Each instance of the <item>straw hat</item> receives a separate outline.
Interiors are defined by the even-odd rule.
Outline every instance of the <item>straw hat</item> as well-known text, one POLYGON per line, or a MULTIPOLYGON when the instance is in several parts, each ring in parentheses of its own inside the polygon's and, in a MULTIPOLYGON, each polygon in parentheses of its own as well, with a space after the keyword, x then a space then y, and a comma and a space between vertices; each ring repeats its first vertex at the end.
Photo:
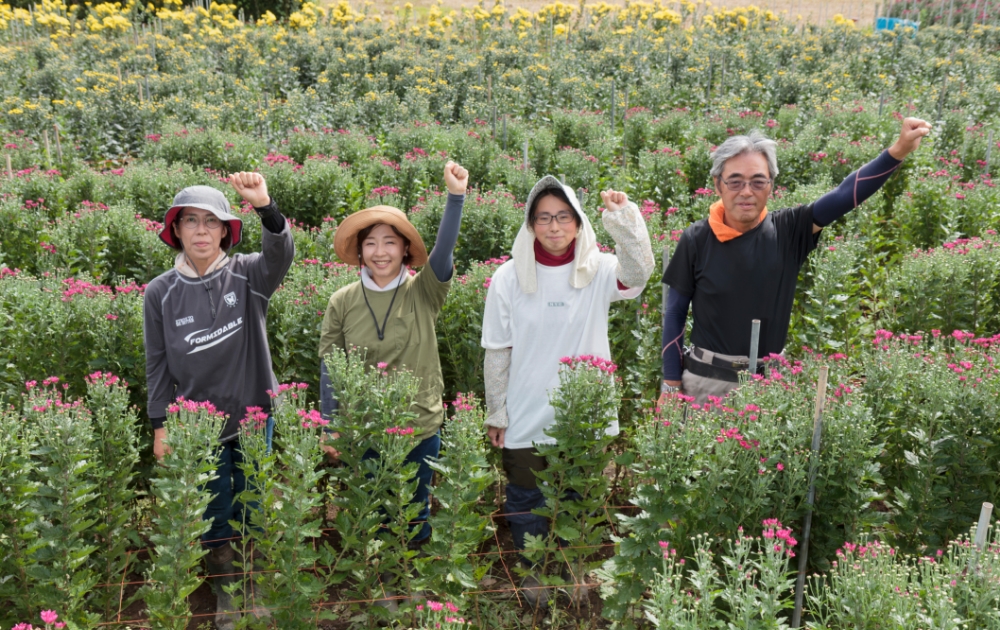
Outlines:
POLYGON ((386 224, 394 227, 410 241, 409 252, 411 259, 409 267, 422 267, 428 260, 427 250, 419 233, 401 210, 390 206, 380 205, 359 211, 347 217, 337 228, 334 239, 334 249, 341 261, 350 265, 361 266, 357 249, 357 235, 363 229, 378 224, 386 224))

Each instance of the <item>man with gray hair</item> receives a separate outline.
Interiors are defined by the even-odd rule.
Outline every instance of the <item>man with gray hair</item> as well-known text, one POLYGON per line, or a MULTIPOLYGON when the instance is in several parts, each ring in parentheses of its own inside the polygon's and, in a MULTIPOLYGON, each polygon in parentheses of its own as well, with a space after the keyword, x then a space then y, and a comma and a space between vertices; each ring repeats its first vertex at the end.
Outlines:
POLYGON ((810 252, 817 247, 820 231, 874 194, 930 131, 930 124, 917 118, 905 118, 898 140, 872 161, 848 176, 837 188, 812 203, 769 213, 766 204, 778 172, 775 143, 758 132, 729 138, 713 152, 712 181, 720 199, 711 206, 709 216, 685 229, 662 280, 669 287, 663 327, 663 393, 680 390, 701 405, 711 396, 722 397, 739 384, 738 372, 749 367, 751 320, 760 319, 758 358, 784 351, 799 270, 810 252), (693 303, 694 315, 691 344, 685 353, 682 347, 688 310, 693 303))

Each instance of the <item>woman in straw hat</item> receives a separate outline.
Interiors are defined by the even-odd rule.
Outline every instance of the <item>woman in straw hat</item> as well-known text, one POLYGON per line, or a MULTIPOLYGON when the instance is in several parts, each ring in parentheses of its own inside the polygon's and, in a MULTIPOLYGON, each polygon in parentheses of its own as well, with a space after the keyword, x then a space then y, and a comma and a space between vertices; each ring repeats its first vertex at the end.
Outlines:
MULTIPOLYGON (((416 522, 422 523, 414 541, 417 545, 430 536, 428 490, 432 474, 426 458, 438 457, 440 444, 439 431, 445 416, 442 402, 443 382, 436 338, 435 322, 447 296, 454 271, 453 252, 457 241, 469 172, 450 160, 443 168, 448 197, 434 248, 428 253, 420 235, 401 210, 388 206, 375 206, 350 215, 337 228, 334 245, 337 255, 343 262, 361 267, 361 280, 338 290, 330 299, 321 327, 320 356, 324 357, 335 347, 347 352, 354 348, 365 349, 367 362, 372 366, 383 364, 390 369, 404 366, 420 378, 420 389, 411 410, 418 415, 411 424, 419 441, 407 457, 407 461, 419 464, 418 488, 414 501, 424 505, 416 522), (412 267, 424 267, 412 276, 412 267)), ((325 364, 321 360, 321 392, 324 415, 329 415, 333 408, 333 397, 325 364)), ((325 446, 326 452, 335 457, 333 447, 325 446)))
MULTIPOLYGON (((160 239, 177 252, 174 267, 151 281, 144 294, 144 333, 149 414, 154 432, 153 453, 160 460, 170 450, 165 442, 170 427, 165 424, 168 408, 178 397, 211 404, 229 416, 221 434, 216 479, 205 484, 213 496, 204 516, 213 524, 202 538, 209 551, 207 562, 217 596, 216 628, 230 630, 240 618, 226 586, 237 580, 231 538, 240 536, 229 523, 244 520, 245 505, 237 498, 246 488, 239 439, 239 425, 251 405, 269 411, 272 403, 267 391, 277 389, 266 332, 266 317, 270 297, 282 282, 294 259, 294 242, 288 224, 269 195, 265 179, 259 173, 243 172, 232 175, 228 183, 256 210, 263 226, 260 253, 229 255, 229 250, 241 241, 243 221, 230 212, 230 203, 220 190, 207 186, 192 186, 179 191, 165 216, 160 239)), ((254 616, 267 616, 266 609, 254 608, 254 616)))

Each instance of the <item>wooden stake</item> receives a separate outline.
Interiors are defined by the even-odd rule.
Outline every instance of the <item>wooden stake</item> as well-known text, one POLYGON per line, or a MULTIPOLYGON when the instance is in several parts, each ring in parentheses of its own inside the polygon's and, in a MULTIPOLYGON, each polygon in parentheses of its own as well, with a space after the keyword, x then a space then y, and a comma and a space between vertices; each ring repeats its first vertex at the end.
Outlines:
POLYGON ((51 154, 49 138, 47 130, 43 129, 43 139, 45 150, 47 168, 50 169, 52 168, 51 159, 51 154))
POLYGON ((613 134, 615 128, 616 108, 616 99, 615 80, 616 79, 612 78, 611 85, 611 130, 613 134))
POLYGON ((54 125, 54 132, 57 156, 61 165, 64 161, 61 146, 60 134, 58 125, 54 125))
POLYGON ((809 481, 809 488, 806 500, 806 512, 799 552, 798 573, 796 583, 793 615, 791 624, 791 628, 799 628, 801 624, 805 578, 808 559, 808 550, 815 496, 815 482, 818 469, 821 443, 822 425, 822 416, 824 408, 829 370, 828 366, 822 366, 820 370, 815 403, 814 420, 814 428, 811 447, 809 481))

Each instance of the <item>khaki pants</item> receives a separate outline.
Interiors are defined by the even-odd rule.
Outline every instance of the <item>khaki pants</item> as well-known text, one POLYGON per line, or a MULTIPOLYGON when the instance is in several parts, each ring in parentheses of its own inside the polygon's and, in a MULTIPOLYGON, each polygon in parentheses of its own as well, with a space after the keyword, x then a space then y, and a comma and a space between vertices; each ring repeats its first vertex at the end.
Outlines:
MULTIPOLYGON (((723 398, 734 389, 739 386, 739 383, 715 379, 692 374, 689 370, 685 369, 682 374, 682 382, 681 391, 685 394, 695 398, 695 404, 701 405, 708 402, 709 396, 723 398)), ((714 356, 727 361, 747 361, 749 357, 721 354, 701 349, 705 361, 710 362, 714 356)), ((698 360, 689 355, 685 360, 698 360)))

